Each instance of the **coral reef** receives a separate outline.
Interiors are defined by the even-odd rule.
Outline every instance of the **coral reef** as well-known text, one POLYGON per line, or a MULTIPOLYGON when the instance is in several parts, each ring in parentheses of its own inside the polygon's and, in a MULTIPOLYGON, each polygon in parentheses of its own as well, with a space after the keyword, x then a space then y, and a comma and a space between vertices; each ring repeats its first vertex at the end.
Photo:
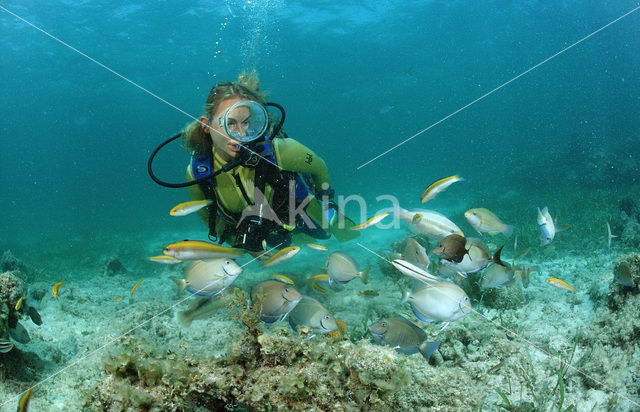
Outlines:
MULTIPOLYGON (((436 371, 421 358, 398 355, 393 349, 374 345, 365 340, 354 343, 345 340, 337 342, 323 335, 309 339, 295 335, 289 329, 281 327, 265 333, 255 313, 248 307, 243 296, 236 301, 237 317, 244 326, 243 331, 229 343, 226 357, 219 359, 201 359, 187 350, 187 345, 160 350, 144 340, 136 337, 125 337, 121 346, 104 356, 104 370, 108 375, 85 400, 85 407, 98 409, 193 410, 247 409, 254 410, 382 410, 392 408, 406 410, 432 406, 454 409, 482 402, 482 394, 466 393, 456 387, 469 388, 474 385, 467 373, 455 365, 436 371), (421 391, 416 391, 415 385, 420 385, 421 391)), ((457 358, 454 354, 446 358, 457 358)))
POLYGON ((14 309, 16 304, 20 298, 26 295, 26 285, 22 273, 18 271, 8 271, 0 274, 0 332, 7 332, 6 334, 0 334, 0 338, 7 338, 8 336, 8 329, 1 325, 5 325, 9 328, 16 328, 19 317, 19 312, 14 309))
POLYGON ((19 271, 23 273, 27 273, 27 269, 25 264, 14 256, 10 250, 5 250, 0 258, 0 272, 15 271, 19 271))
MULTIPOLYGON (((634 395, 638 395, 637 378, 640 374, 640 354, 637 350, 637 343, 640 338, 640 294, 637 287, 625 287, 617 282, 612 280, 605 304, 597 310, 592 327, 585 334, 581 343, 590 349, 579 361, 577 366, 589 376, 597 376, 606 386, 634 395)), ((616 262, 616 267, 628 264, 635 279, 640 278, 640 254, 621 255, 616 262)), ((600 383, 583 375, 583 383, 588 388, 600 388, 600 383)))

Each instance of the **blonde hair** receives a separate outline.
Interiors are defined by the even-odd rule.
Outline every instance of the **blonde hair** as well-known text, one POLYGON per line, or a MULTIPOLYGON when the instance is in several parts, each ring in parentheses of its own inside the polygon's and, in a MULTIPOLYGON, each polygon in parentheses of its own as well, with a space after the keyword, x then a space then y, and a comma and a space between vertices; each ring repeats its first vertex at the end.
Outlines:
MULTIPOLYGON (((221 102, 231 98, 239 98, 257 101, 266 105, 266 93, 260 92, 259 87, 259 77, 255 70, 245 71, 240 74, 235 82, 222 82, 214 85, 209 94, 204 108, 205 116, 212 118, 221 102)), ((182 142, 187 151, 196 154, 210 153, 212 147, 211 135, 205 133, 199 120, 195 120, 187 125, 183 131, 182 142)))

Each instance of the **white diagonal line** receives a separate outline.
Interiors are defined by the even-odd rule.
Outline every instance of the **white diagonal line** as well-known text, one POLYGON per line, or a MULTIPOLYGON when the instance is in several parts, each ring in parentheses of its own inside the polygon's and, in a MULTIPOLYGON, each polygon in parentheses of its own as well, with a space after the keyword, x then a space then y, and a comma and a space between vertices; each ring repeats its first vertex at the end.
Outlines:
MULTIPOLYGON (((123 75, 99 61, 86 54, 38 26, 0 5, 0 9, 8 13, 61 44, 115 75, 158 100, 162 102, 188 117, 198 122, 202 125, 207 127, 217 133, 228 138, 229 136, 213 128, 187 112, 163 98, 152 92, 136 82, 123 75)), ((245 146, 247 150, 275 166, 281 169, 280 166, 245 146)))
POLYGON ((452 117, 476 103, 480 101, 518 79, 579 44, 627 16, 640 9, 640 5, 626 13, 577 41, 538 63, 521 73, 511 79, 465 105, 448 115, 411 136, 357 167, 356 169, 358 170, 371 163, 413 139, 421 135, 432 128, 452 117))

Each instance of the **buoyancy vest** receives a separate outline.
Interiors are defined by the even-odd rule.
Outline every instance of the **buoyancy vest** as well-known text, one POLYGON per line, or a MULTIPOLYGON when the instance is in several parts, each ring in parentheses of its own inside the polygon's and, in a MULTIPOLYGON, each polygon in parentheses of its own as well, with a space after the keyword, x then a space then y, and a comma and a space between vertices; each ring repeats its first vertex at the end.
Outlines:
MULTIPOLYGON (((269 203, 272 209, 282 222, 288 222, 289 208, 289 181, 295 182, 295 202, 296 206, 306 199, 312 191, 312 181, 309 175, 282 170, 276 166, 276 160, 273 154, 272 146, 273 142, 267 138, 254 150, 262 156, 257 158, 255 164, 251 166, 255 169, 254 180, 254 187, 267 196, 267 184, 270 188, 269 203)), ((240 220, 240 213, 235 213, 224 207, 217 197, 215 178, 210 178, 198 184, 205 197, 214 201, 209 207, 209 237, 221 243, 225 241, 225 233, 218 238, 215 228, 216 216, 220 216, 233 228, 240 220)), ((195 179, 203 178, 214 172, 214 161, 212 152, 191 157, 191 170, 195 179)), ((254 204, 255 199, 247 194, 239 174, 234 174, 236 185, 245 201, 245 208, 254 204)), ((279 229, 273 226, 264 230, 279 229)))

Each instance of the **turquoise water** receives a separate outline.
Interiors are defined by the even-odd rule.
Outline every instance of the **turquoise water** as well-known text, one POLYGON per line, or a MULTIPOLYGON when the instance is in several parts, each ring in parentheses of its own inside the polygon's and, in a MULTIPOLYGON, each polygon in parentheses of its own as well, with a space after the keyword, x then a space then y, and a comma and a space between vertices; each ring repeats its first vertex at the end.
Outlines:
MULTIPOLYGON (((151 182, 146 170, 147 157, 160 142, 178 132, 193 116, 199 117, 209 89, 217 81, 232 80, 246 67, 257 69, 269 99, 286 107, 286 133, 315 150, 328 163, 337 193, 362 195, 369 206, 367 217, 388 204, 376 201, 376 195, 394 195, 405 208, 420 207, 419 197, 431 181, 457 173, 467 180, 448 189, 429 205, 451 217, 467 233, 474 233, 462 215, 470 207, 487 207, 515 226, 522 246, 537 246, 536 207, 547 206, 573 229, 559 236, 552 251, 534 250, 529 263, 556 267, 603 253, 606 220, 620 236, 627 221, 620 217, 619 201, 627 196, 639 203, 640 109, 640 11, 634 12, 594 34, 599 29, 638 6, 635 1, 525 1, 383 1, 363 2, 237 1, 227 0, 190 2, 4 1, 0 5, 61 41, 57 41, 4 10, 0 10, 0 89, 2 149, 0 153, 1 250, 8 249, 33 267, 90 275, 80 269, 116 253, 130 261, 145 257, 167 242, 167 234, 206 237, 205 229, 196 218, 174 219, 166 211, 187 198, 184 190, 165 189, 151 182), (371 163, 366 163, 400 143, 404 143, 371 163)), ((155 171, 165 180, 182 181, 188 157, 176 143, 160 154, 155 171)), ((630 234, 600 261, 608 277, 618 253, 638 250, 630 234)), ((360 236, 382 250, 406 235, 406 230, 360 236)), ((372 258, 352 244, 348 249, 364 261, 372 258)), ((567 274, 579 282, 587 282, 587 268, 582 276, 567 274)), ((350 206, 347 211, 357 217, 360 211, 350 206)))

